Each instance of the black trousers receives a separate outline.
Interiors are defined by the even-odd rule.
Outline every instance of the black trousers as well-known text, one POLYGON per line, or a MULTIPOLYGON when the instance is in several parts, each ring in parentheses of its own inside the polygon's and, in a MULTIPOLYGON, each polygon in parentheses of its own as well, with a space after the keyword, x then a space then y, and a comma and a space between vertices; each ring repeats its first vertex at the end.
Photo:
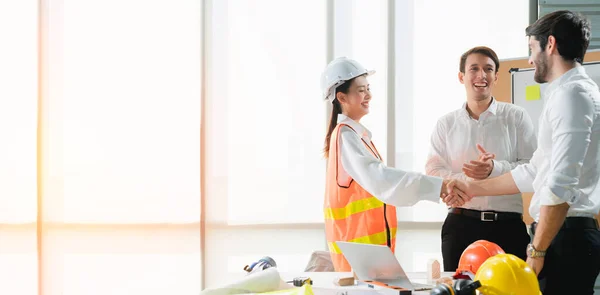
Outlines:
POLYGON ((547 251, 542 271, 538 275, 541 290, 544 295, 567 294, 574 294, 581 295, 594 294, 594 285, 600 271, 600 231, 596 229, 566 229, 562 228, 556 235, 547 251))
POLYGON ((497 221, 481 221, 480 219, 449 213, 443 225, 441 234, 444 271, 448 272, 452 272, 456 270, 458 266, 460 258, 464 250, 472 243, 478 240, 485 240, 496 243, 507 253, 515 255, 526 261, 526 251, 527 245, 531 242, 525 223, 520 219, 516 219, 497 221))

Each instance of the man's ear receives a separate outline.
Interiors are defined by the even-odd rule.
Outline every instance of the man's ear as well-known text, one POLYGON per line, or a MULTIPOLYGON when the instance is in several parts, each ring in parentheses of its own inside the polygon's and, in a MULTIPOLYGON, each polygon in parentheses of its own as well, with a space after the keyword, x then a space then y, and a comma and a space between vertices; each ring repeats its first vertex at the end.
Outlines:
POLYGON ((460 83, 463 84, 464 84, 464 72, 463 74, 460 70, 458 73, 458 78, 460 83))
POLYGON ((550 54, 552 54, 554 50, 557 50, 556 40, 554 36, 552 35, 551 34, 548 38, 548 39, 545 50, 546 51, 550 54))

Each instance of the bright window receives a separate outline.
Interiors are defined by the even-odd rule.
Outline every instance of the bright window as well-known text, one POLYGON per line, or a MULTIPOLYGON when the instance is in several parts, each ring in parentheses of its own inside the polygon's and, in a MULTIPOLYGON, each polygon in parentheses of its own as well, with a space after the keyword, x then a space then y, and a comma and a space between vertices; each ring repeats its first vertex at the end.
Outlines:
POLYGON ((320 97, 319 80, 320 74, 326 63, 326 41, 325 2, 316 0, 296 2, 272 0, 249 1, 233 0, 223 4, 215 0, 213 18, 215 19, 211 52, 215 52, 211 69, 215 81, 209 95, 212 131, 209 170, 212 176, 225 175, 224 183, 207 182, 220 186, 219 194, 209 196, 208 203, 226 203, 226 207, 211 211, 217 216, 209 220, 222 219, 224 215, 228 224, 317 222, 322 220, 322 201, 324 190, 325 163, 322 152, 324 139, 325 106, 320 97))
POLYGON ((48 55, 43 106, 44 196, 43 201, 44 231, 42 265, 43 294, 199 294, 201 278, 200 237, 200 127, 202 76, 202 11, 200 1, 149 1, 134 0, 104 1, 78 0, 61 2, 50 2, 47 51, 48 55))
POLYGON ((4 45, 0 47, 0 78, 3 82, 0 88, 0 137, 3 141, 0 145, 0 278, 4 278, 0 284, 0 294, 15 294, 32 295, 37 294, 37 248, 35 223, 37 214, 37 164, 36 160, 38 87, 37 71, 38 61, 38 32, 37 21, 38 1, 26 0, 22 1, 0 1, 0 39, 4 45))

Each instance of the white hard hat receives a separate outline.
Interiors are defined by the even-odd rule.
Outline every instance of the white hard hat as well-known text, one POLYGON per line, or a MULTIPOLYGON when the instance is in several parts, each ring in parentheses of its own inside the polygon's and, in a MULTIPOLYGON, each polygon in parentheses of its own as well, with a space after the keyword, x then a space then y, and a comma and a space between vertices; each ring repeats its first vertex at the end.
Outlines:
POLYGON ((369 71, 357 62, 354 60, 344 57, 339 57, 329 63, 322 74, 321 79, 321 87, 323 94, 323 99, 328 100, 332 103, 335 98, 335 89, 346 81, 365 74, 370 75, 375 74, 374 70, 369 71))

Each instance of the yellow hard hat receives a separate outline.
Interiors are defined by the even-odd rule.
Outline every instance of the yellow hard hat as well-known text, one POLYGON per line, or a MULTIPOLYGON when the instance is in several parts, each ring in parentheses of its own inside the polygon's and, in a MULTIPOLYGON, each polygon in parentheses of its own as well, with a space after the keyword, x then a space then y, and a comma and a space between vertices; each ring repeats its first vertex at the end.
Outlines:
POLYGON ((511 254, 498 254, 487 259, 479 268, 475 276, 475 280, 479 280, 482 286, 478 289, 481 295, 541 295, 539 284, 535 272, 521 259, 511 254))

